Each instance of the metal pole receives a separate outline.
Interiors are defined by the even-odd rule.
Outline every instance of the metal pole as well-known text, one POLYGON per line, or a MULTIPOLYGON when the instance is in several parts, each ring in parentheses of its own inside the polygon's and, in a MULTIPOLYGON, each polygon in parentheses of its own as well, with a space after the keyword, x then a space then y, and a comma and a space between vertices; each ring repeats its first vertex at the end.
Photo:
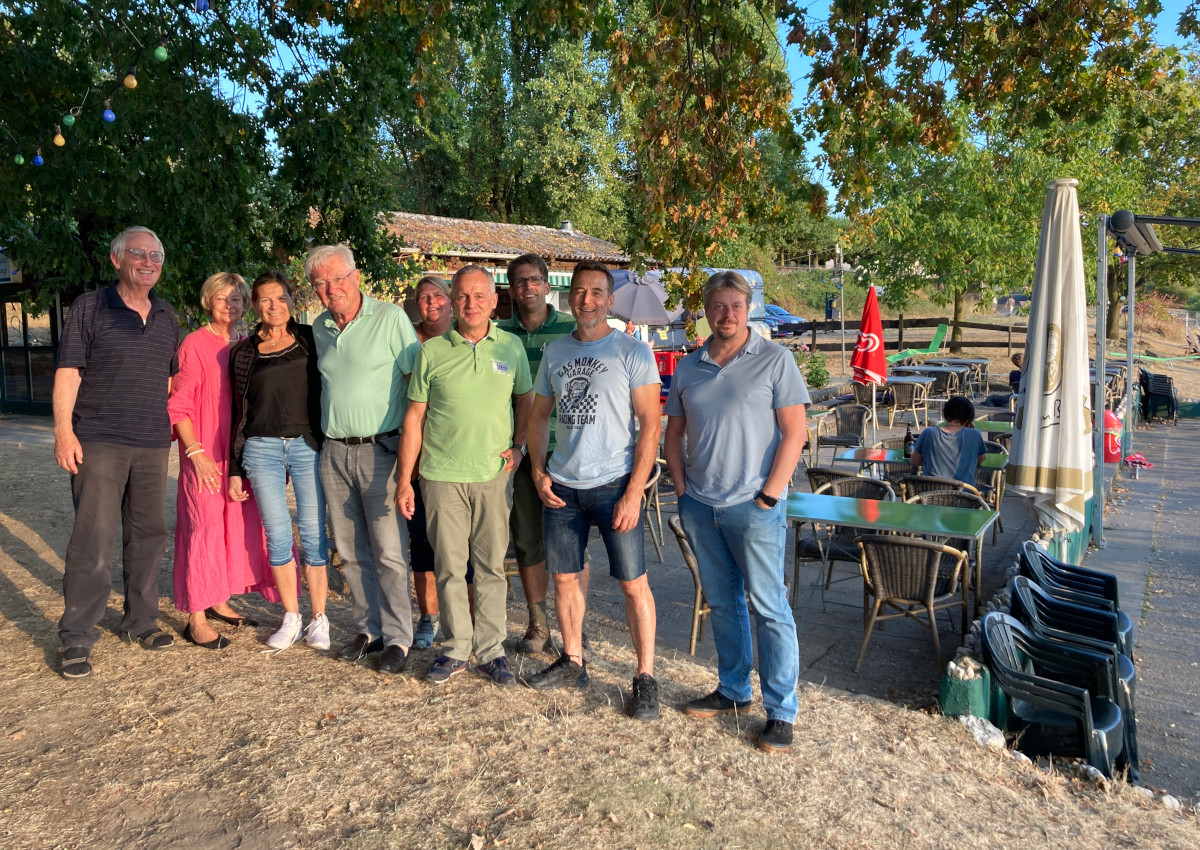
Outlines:
POLYGON ((1093 435, 1094 453, 1093 508, 1091 534, 1093 543, 1099 548, 1105 548, 1106 544, 1103 535, 1103 526, 1106 466, 1104 462, 1106 378, 1107 270, 1108 217, 1102 213, 1099 218, 1096 287, 1097 294, 1095 375, 1093 390, 1094 431, 1093 435))
POLYGON ((1134 452, 1134 436, 1136 428, 1137 418, 1133 403, 1133 385, 1136 378, 1134 372, 1134 348, 1135 316, 1134 293, 1136 277, 1136 251, 1130 250, 1127 254, 1128 262, 1127 297, 1126 304, 1127 320, 1126 324, 1127 334, 1126 352, 1127 356, 1126 414, 1129 424, 1127 445, 1123 445, 1122 452, 1126 456, 1134 452))
POLYGON ((842 254, 839 242, 836 246, 835 265, 835 272, 839 294, 839 314, 841 329, 841 374, 845 375, 847 364, 846 360, 845 315, 845 301, 844 280, 842 274, 842 254))

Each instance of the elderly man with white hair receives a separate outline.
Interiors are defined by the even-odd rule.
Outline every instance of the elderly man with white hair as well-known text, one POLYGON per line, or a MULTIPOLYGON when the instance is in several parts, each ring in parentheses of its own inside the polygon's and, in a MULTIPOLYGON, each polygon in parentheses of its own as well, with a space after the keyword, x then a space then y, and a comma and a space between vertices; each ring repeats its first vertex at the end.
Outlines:
POLYGON ((400 430, 406 406, 408 380, 419 345, 412 323, 400 306, 365 295, 351 250, 343 244, 315 247, 306 258, 305 274, 326 311, 318 316, 313 327, 322 382, 322 428, 326 437, 320 461, 320 474, 336 545, 353 599, 353 614, 357 635, 338 652, 338 659, 355 662, 366 654, 383 651, 378 670, 395 675, 405 669, 413 636, 406 522, 393 505, 400 430))

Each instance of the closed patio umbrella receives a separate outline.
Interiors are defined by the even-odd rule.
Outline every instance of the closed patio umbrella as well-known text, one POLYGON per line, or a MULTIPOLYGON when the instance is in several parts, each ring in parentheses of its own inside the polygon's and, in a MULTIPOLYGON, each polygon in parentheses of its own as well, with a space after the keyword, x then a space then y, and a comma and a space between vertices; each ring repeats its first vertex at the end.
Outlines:
MULTIPOLYGON (((886 360, 884 352, 882 325, 875 286, 870 286, 862 316, 857 342, 850 361, 853 371, 853 381, 860 384, 878 386, 886 384, 887 380, 886 360)), ((871 398, 872 428, 872 445, 875 441, 876 427, 875 391, 872 390, 871 398)))
POLYGON ((1087 500, 1092 494, 1092 426, 1088 363, 1088 322, 1085 297, 1085 280, 1076 179, 1060 179, 1048 183, 1035 271, 1025 355, 1025 369, 1021 379, 1007 475, 1009 490, 1022 496, 1041 524, 1058 532, 1074 532, 1084 527, 1087 500))

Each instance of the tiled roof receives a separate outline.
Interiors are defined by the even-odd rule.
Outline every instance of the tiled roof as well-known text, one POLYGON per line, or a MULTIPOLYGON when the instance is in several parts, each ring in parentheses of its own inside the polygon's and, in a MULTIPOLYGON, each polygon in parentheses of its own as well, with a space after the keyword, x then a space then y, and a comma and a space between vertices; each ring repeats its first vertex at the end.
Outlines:
POLYGON ((630 258, 613 243, 575 231, 571 232, 539 226, 488 222, 396 212, 389 214, 387 226, 390 231, 399 235, 407 245, 430 256, 435 245, 440 250, 468 255, 518 255, 530 252, 558 261, 596 260, 613 265, 629 264, 630 258))

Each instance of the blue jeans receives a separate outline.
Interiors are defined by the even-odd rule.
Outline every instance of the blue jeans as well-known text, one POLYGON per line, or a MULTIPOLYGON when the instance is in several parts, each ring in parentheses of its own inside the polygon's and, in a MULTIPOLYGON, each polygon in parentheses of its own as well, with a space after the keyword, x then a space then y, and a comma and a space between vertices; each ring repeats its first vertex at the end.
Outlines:
POLYGON ((266 535, 270 566, 277 567, 289 563, 293 557, 292 524, 287 505, 287 479, 290 474, 297 504, 297 523, 307 566, 319 567, 327 565, 329 561, 325 519, 326 514, 324 494, 318 473, 319 454, 301 438, 248 437, 244 444, 242 465, 250 481, 266 535))
POLYGON ((709 620, 718 655, 719 692, 733 701, 751 700, 751 671, 753 664, 753 648, 746 594, 755 612, 760 683, 767 718, 793 722, 798 711, 797 684, 799 673, 799 650, 796 629, 784 582, 786 504, 783 499, 771 510, 760 509, 753 500, 725 508, 712 508, 684 494, 679 501, 679 516, 698 560, 702 587, 710 609, 709 620))
POLYGON ((645 574, 644 535, 640 511, 638 525, 626 532, 615 532, 611 526, 616 505, 628 487, 630 476, 625 475, 615 481, 589 489, 577 489, 554 482, 551 489, 567 504, 560 508, 544 507, 543 518, 547 569, 550 574, 579 572, 583 570, 585 551, 591 526, 596 525, 607 551, 610 565, 610 575, 620 581, 633 581, 645 574))

